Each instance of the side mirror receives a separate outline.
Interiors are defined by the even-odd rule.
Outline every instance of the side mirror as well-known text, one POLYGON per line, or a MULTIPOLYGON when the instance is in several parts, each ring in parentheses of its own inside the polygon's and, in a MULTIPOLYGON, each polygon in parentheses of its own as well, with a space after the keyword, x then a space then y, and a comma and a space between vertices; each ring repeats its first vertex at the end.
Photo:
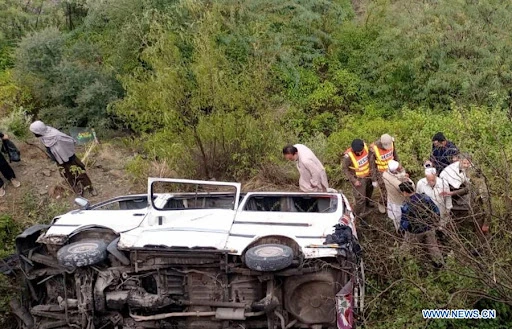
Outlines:
POLYGON ((81 209, 85 209, 85 210, 89 209, 90 203, 87 199, 79 197, 76 197, 74 201, 81 209))

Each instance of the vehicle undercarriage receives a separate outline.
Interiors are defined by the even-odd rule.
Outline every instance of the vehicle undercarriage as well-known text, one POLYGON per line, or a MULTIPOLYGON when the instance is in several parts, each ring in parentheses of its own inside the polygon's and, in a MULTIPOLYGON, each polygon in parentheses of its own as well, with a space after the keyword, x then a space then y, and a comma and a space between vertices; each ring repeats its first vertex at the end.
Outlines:
MULTIPOLYGON (((36 242, 41 231, 36 230, 17 240, 21 267, 26 278, 25 294, 20 304, 15 302, 11 305, 20 322, 20 328, 46 329, 59 328, 101 329, 106 328, 140 329, 147 328, 337 328, 336 295, 349 282, 358 282, 357 261, 353 252, 340 248, 338 257, 306 259, 301 254, 299 248, 284 238, 276 237, 258 242, 288 244, 295 254, 290 267, 274 272, 253 271, 245 266, 243 256, 230 255, 228 250, 163 248, 159 245, 123 251, 112 247, 117 237, 108 231, 94 230, 73 237, 69 242, 87 248, 87 241, 103 241, 110 246, 107 259, 93 265, 80 267, 66 266, 56 261, 56 252, 61 247, 36 242)), ((351 288, 345 297, 353 295, 351 288)))

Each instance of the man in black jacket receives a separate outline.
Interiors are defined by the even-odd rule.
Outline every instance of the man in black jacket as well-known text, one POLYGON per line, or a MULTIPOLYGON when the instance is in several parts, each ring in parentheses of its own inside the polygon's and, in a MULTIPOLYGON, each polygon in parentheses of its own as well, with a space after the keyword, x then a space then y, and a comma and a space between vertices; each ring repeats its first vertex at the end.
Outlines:
MULTIPOLYGON (((20 186, 20 183, 16 178, 14 171, 6 160, 4 156, 3 156, 0 151, 0 171, 5 178, 13 184, 13 186, 18 187, 20 186)), ((0 177, 0 197, 4 197, 6 193, 4 183, 2 179, 0 177)), ((0 139, 5 140, 9 139, 8 135, 1 132, 0 133, 0 139)))
POLYGON ((434 202, 425 194, 420 194, 415 192, 414 186, 411 182, 407 181, 400 184, 399 188, 406 200, 401 209, 402 215, 400 225, 402 231, 405 231, 403 249, 409 250, 412 244, 426 247, 432 260, 437 267, 441 266, 444 262, 436 237, 435 229, 439 224, 440 213, 438 208, 434 202))
POLYGON ((442 132, 438 132, 433 136, 432 141, 432 152, 430 158, 430 160, 436 169, 438 175, 442 172, 444 168, 451 164, 459 153, 459 151, 455 144, 450 141, 448 141, 442 132))

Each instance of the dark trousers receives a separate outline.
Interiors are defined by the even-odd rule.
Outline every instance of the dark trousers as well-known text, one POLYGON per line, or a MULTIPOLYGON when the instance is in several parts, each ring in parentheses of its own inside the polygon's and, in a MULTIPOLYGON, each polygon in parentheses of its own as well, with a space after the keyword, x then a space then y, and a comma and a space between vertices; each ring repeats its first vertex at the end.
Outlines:
MULTIPOLYGON (((13 170, 1 152, 0 153, 0 171, 5 178, 9 181, 14 178, 16 177, 13 170)), ((0 177, 0 186, 1 188, 4 184, 3 180, 0 177)))
POLYGON ((75 193, 82 195, 85 189, 92 189, 92 183, 90 179, 85 171, 85 166, 77 156, 73 155, 68 161, 62 164, 58 164, 60 171, 61 175, 66 179, 68 183, 73 189, 75 193))
MULTIPOLYGON (((437 241, 435 231, 433 230, 428 230, 425 232, 416 234, 405 231, 404 242, 401 248, 402 250, 410 252, 412 248, 417 247, 426 247, 431 258, 435 263, 440 264, 444 263, 443 257, 437 241)), ((418 254, 416 251, 412 254, 418 254)))
POLYGON ((371 201, 371 197, 373 192, 373 188, 370 177, 365 178, 359 178, 361 185, 357 187, 352 184, 353 189, 353 193, 355 200, 354 212, 356 216, 363 218, 368 214, 367 206, 367 202, 371 201))
POLYGON ((380 171, 377 175, 377 180, 380 191, 380 195, 381 195, 380 199, 380 203, 387 207, 387 195, 386 186, 383 177, 383 173, 381 172, 380 171))

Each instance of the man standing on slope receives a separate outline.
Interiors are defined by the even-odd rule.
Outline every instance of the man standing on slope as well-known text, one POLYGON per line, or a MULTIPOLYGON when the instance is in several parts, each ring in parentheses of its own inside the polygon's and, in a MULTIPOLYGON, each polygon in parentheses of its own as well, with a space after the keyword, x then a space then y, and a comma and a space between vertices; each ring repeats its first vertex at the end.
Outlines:
POLYGON ((386 212, 387 199, 386 186, 383 179, 383 173, 388 170, 388 163, 392 160, 399 161, 394 144, 394 139, 388 134, 383 134, 380 139, 371 144, 370 151, 370 163, 372 167, 372 185, 375 187, 379 186, 381 196, 381 200, 379 204, 379 212, 384 213, 386 212))
POLYGON ((286 159, 290 161, 296 161, 298 171, 300 175, 299 182, 300 190, 304 192, 328 192, 329 189, 327 177, 324 166, 311 150, 303 144, 297 144, 293 145, 286 145, 283 149, 283 154, 286 159))
POLYGON ((399 231, 401 216, 401 206, 405 203, 405 198, 400 190, 399 185, 402 183, 407 181, 412 183, 408 175, 400 164, 396 160, 392 160, 388 162, 388 170, 382 174, 383 178, 386 188, 385 188, 387 196, 387 213, 388 217, 392 220, 397 234, 399 231))
POLYGON ((355 200, 354 214, 362 219, 368 215, 367 207, 371 201, 371 197, 373 192, 373 187, 371 183, 369 152, 368 147, 364 141, 360 139, 356 139, 351 142, 351 147, 345 151, 342 161, 343 170, 347 178, 350 182, 353 188, 353 193, 355 200))
MULTIPOLYGON (((4 157, 0 151, 0 171, 5 178, 9 181, 11 181, 12 185, 17 188, 22 184, 16 179, 16 176, 12 168, 9 164, 4 157)), ((4 183, 2 179, 0 177, 0 197, 4 197, 6 193, 4 183)), ((2 144, 2 140, 7 140, 9 139, 8 135, 1 132, 0 133, 0 148, 2 144)))

